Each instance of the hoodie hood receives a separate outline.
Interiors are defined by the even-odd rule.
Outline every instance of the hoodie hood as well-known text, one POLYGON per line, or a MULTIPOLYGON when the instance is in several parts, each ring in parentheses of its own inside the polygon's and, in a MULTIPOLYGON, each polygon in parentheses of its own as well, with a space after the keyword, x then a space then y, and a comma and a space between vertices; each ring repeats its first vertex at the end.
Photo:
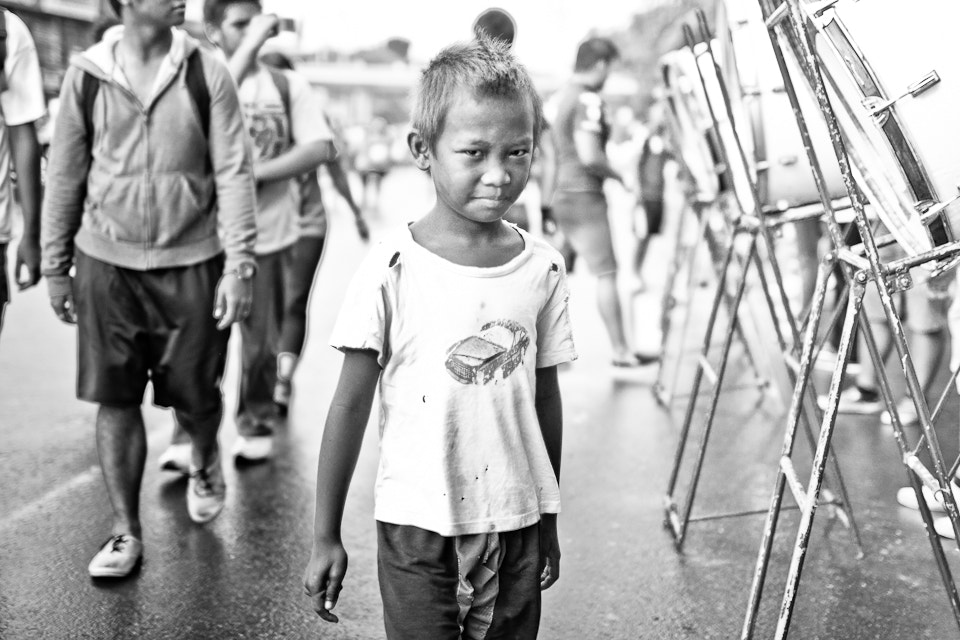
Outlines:
MULTIPOLYGON (((122 37, 124 32, 124 25, 117 25, 107 30, 101 40, 85 51, 75 56, 71 62, 76 66, 102 80, 112 80, 115 66, 115 47, 122 37)), ((171 28, 173 37, 168 57, 171 68, 178 70, 185 59, 200 47, 200 43, 185 31, 178 28, 171 28)))

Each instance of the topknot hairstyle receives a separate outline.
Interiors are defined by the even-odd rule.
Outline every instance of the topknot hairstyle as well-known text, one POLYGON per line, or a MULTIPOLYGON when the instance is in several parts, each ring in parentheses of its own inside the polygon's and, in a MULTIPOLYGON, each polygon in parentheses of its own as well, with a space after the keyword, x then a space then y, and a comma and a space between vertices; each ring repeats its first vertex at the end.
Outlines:
POLYGON ((428 148, 432 150, 443 130, 446 116, 456 92, 460 89, 471 89, 477 97, 500 97, 513 98, 519 101, 529 101, 532 106, 534 119, 534 149, 538 146, 544 123, 542 101, 527 71, 510 52, 510 46, 504 41, 479 33, 476 39, 451 45, 441 50, 423 71, 417 88, 412 115, 412 126, 419 134, 428 148))
POLYGON ((122 5, 120 0, 110 0, 109 2, 110 6, 115 13, 118 17, 122 17, 122 5))

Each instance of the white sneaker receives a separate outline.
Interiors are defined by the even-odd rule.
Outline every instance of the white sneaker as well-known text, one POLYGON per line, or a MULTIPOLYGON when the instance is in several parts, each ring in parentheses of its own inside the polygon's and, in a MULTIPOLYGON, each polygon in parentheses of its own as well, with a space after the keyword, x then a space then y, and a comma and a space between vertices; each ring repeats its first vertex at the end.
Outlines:
POLYGON ((127 534, 122 534, 111 537, 101 548, 88 565, 89 575, 94 578, 120 578, 127 577, 136 567, 142 558, 143 544, 139 539, 127 534))
MULTIPOLYGON (((841 391, 838 407, 838 413, 845 413, 865 415, 879 413, 883 403, 876 392, 870 392, 869 395, 864 393, 858 387, 854 386, 841 391)), ((818 405, 822 410, 826 410, 827 402, 827 395, 820 395, 818 398, 818 405)))
POLYGON ((203 469, 195 469, 192 464, 187 487, 187 507, 190 518, 197 523, 204 523, 208 522, 217 516, 224 506, 226 489, 219 454, 217 453, 212 463, 203 469))
POLYGON ((192 443, 175 443, 168 446, 160 456, 158 460, 159 468, 164 471, 168 471, 180 473, 184 475, 189 475, 192 452, 192 443))
POLYGON ((273 440, 272 436, 238 436, 232 447, 231 453, 237 461, 254 462, 261 462, 267 460, 272 453, 273 445, 273 440))
POLYGON ((945 538, 952 539, 956 538, 950 519, 946 517, 935 518, 934 523, 934 528, 937 534, 945 538))
MULTIPOLYGON (((918 509, 919 507, 915 492, 911 486, 899 488, 896 498, 898 503, 902 506, 912 509, 918 509)), ((932 512, 938 512, 942 513, 946 511, 942 498, 923 485, 922 492, 928 508, 932 512)), ((952 488, 955 498, 960 498, 960 486, 954 481, 952 488)))
MULTIPOLYGON (((919 419, 917 410, 911 399, 906 398, 897 404, 897 413, 902 426, 911 426, 919 423, 919 419)), ((885 410, 880 414, 880 420, 881 424, 888 426, 892 425, 892 418, 889 411, 885 410)))

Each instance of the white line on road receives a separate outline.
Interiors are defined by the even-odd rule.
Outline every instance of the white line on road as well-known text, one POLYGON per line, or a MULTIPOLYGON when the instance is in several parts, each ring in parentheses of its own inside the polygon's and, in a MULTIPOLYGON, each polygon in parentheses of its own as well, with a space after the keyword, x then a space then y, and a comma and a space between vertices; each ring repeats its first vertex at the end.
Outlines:
POLYGON ((64 497, 70 492, 98 479, 100 475, 100 466, 91 466, 91 467, 63 483, 53 488, 37 499, 12 512, 9 517, 5 517, 0 524, 0 531, 35 515, 44 507, 64 497))

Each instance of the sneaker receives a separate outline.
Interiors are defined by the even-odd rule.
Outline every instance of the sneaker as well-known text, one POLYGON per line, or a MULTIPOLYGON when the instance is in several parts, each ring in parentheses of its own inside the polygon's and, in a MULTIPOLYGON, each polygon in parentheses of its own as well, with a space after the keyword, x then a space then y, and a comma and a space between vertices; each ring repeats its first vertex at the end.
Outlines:
POLYGON ((953 539, 956 537, 949 517, 944 516, 934 520, 934 528, 937 534, 944 538, 953 539))
POLYGON ((217 516, 224 506, 226 489, 218 453, 210 465, 201 469, 196 469, 192 464, 187 487, 187 507, 190 518, 197 523, 204 523, 208 522, 217 516))
POLYGON ((278 413, 281 417, 285 417, 288 413, 290 400, 292 392, 292 385, 290 380, 278 377, 274 388, 273 397, 273 401, 277 408, 278 413))
MULTIPOLYGON (((919 423, 919 417, 915 406, 912 399, 906 398, 897 404, 896 410, 902 426, 911 426, 919 423)), ((892 425, 892 418, 889 411, 885 410, 880 414, 880 420, 881 424, 888 426, 892 425)))
POLYGON ((188 443, 175 443, 168 446, 166 450, 161 454, 158 461, 159 467, 162 471, 168 471, 175 472, 189 476, 192 452, 192 444, 188 443))
POLYGON ((261 462, 266 460, 270 457, 273 447, 273 440, 272 436, 238 436, 231 450, 233 456, 239 462, 261 462))
POLYGON ((141 541, 131 535, 123 534, 113 536, 104 544, 88 565, 89 575, 93 578, 125 578, 136 568, 142 557, 143 546, 141 541))
MULTIPOLYGON (((855 386, 841 391, 838 409, 839 413, 845 413, 866 415, 881 412, 882 404, 878 393, 874 391, 863 390, 855 386)), ((820 395, 818 398, 818 404, 821 410, 826 410, 827 402, 827 395, 820 395)))
MULTIPOLYGON (((898 503, 902 506, 912 509, 918 509, 919 507, 915 492, 911 486, 899 488, 896 498, 898 503)), ((934 493, 924 485, 921 489, 928 508, 932 512, 945 512, 946 510, 941 498, 937 497, 934 493)), ((954 480, 952 488, 955 497, 960 497, 960 485, 954 480)))

